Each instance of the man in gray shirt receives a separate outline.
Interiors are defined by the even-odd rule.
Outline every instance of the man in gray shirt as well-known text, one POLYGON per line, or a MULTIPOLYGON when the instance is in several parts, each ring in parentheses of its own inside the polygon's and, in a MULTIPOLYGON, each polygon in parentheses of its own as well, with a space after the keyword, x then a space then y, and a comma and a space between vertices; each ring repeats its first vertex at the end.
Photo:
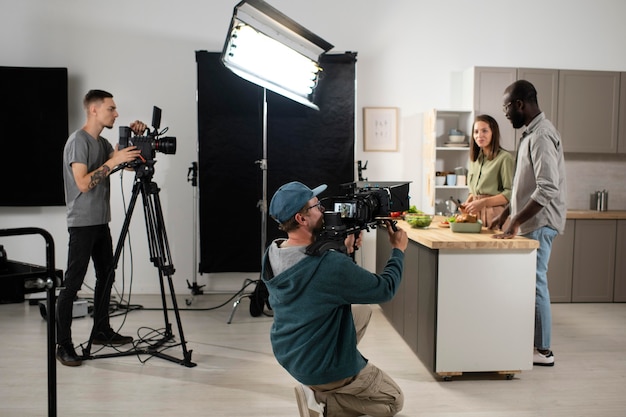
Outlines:
MULTIPOLYGON (((112 128, 118 115, 112 94, 101 90, 91 90, 86 95, 83 102, 87 123, 68 138, 63 152, 65 195, 69 236, 68 265, 64 279, 64 286, 57 300, 57 359, 65 366, 80 366, 83 360, 76 353, 73 345, 71 331, 73 302, 82 285, 91 259, 93 260, 96 276, 96 284, 94 294, 94 320, 93 343, 119 345, 132 342, 132 337, 119 335, 110 327, 108 310, 114 277, 112 241, 108 224, 111 220, 109 176, 117 166, 134 161, 141 153, 133 145, 122 149, 113 148, 109 141, 100 135, 104 128, 112 128)), ((129 127, 137 134, 142 134, 147 127, 143 122, 135 121, 129 127)))
POLYGON ((509 221, 502 234, 493 235, 497 238, 507 239, 519 235, 539 241, 540 245, 537 251, 534 353, 533 359, 534 365, 553 366, 555 362, 554 355, 551 349, 551 309, 547 278, 547 272, 553 239, 564 232, 566 217, 566 187, 563 149, 559 133, 538 106, 536 90, 530 82, 520 79, 506 88, 503 97, 503 111, 515 129, 526 127, 519 145, 510 206, 493 224, 492 228, 501 228, 509 217, 509 221))

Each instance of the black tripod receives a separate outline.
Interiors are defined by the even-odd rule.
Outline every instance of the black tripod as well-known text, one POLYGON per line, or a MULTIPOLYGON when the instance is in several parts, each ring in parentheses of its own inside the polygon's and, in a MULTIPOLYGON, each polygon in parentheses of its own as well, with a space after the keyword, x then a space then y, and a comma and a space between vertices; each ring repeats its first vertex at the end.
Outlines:
POLYGON ((131 350, 112 354, 90 355, 90 350, 94 334, 92 334, 86 348, 83 352, 84 359, 89 359, 146 354, 172 361, 188 367, 197 366, 191 360, 192 351, 187 350, 177 302, 172 279, 175 270, 171 260, 171 255, 164 223, 162 208, 159 197, 159 189, 156 183, 151 180, 154 173, 154 160, 136 167, 136 176, 129 205, 114 256, 114 269, 116 269, 128 231, 131 219, 138 195, 141 193, 143 203, 150 255, 150 260, 158 270, 165 325, 165 333, 161 339, 146 348, 135 347, 131 350), (171 299, 180 337, 180 342, 183 352, 183 358, 179 359, 164 353, 159 350, 164 344, 174 338, 169 320, 167 302, 165 294, 165 288, 164 277, 167 277, 171 299))

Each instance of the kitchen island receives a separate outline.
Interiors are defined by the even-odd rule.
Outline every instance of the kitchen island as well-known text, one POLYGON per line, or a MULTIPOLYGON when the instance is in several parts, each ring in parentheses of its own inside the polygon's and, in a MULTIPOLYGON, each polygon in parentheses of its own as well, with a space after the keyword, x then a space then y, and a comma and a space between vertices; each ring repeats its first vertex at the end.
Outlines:
MULTIPOLYGON (((534 317, 536 251, 539 242, 519 237, 507 240, 492 239, 493 232, 484 228, 480 233, 454 233, 448 228, 437 227, 443 218, 436 217, 428 229, 413 229, 405 221, 398 221, 398 226, 406 230, 409 236, 402 282, 394 299, 381 306, 386 317, 428 369, 445 379, 468 372, 497 372, 511 378, 516 373, 532 368, 534 317)), ((377 233, 377 268, 380 272, 389 256, 390 246, 387 233, 377 233)))

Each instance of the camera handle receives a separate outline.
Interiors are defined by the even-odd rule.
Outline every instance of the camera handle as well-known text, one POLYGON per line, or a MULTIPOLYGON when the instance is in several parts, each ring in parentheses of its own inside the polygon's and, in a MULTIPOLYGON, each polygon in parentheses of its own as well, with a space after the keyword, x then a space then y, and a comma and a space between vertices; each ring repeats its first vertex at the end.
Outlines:
MULTIPOLYGON (((348 235, 355 234, 355 242, 362 230, 367 230, 368 232, 371 227, 376 225, 368 225, 359 226, 349 229, 344 229, 340 231, 334 230, 327 230, 322 232, 315 241, 306 248, 305 253, 312 256, 318 256, 328 250, 335 250, 347 254, 347 249, 344 242, 348 235)), ((350 256, 354 259, 354 251, 350 256)), ((355 245, 355 251, 358 249, 355 245)))
POLYGON ((314 242, 306 248, 305 253, 311 256, 319 256, 325 252, 329 250, 335 250, 343 253, 347 253, 346 247, 342 240, 334 239, 319 239, 314 242))

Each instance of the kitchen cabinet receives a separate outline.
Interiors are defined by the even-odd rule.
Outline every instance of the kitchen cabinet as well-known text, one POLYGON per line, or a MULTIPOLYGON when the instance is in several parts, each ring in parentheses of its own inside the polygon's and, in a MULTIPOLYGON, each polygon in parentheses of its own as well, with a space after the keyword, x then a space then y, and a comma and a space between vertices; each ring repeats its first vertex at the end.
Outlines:
POLYGON ((599 212, 587 210, 568 210, 565 234, 555 237, 548 269, 548 280, 551 302, 626 302, 626 237, 626 211, 617 211, 599 212))
POLYGON ((620 72, 497 67, 473 67, 466 72, 464 82, 470 85, 463 90, 468 97, 463 97, 461 102, 470 103, 476 114, 486 113, 495 118, 499 125, 502 137, 502 145, 506 150, 514 151, 524 129, 514 130, 502 112, 502 98, 504 90, 516 80, 525 79, 533 83, 537 91, 539 107, 560 132, 565 152, 600 153, 626 153, 626 74, 620 72))
POLYGON ((572 302, 613 302, 616 247, 616 220, 576 220, 574 248, 572 291, 572 302))
POLYGON ((626 154, 626 72, 622 72, 620 76, 620 100, 619 123, 618 142, 618 146, 617 151, 622 154, 626 154))
MULTIPOLYGON (((403 277, 396 294, 392 301, 380 304, 381 308, 391 325, 399 334, 403 334, 404 324, 404 297, 402 296, 406 291, 406 277, 403 270, 403 277)), ((379 229, 376 234, 376 239, 380 242, 376 246, 376 272, 380 274, 383 270, 390 255, 392 249, 388 239, 386 231, 383 229, 379 229), (386 238, 381 238, 383 234, 386 238)))
POLYGON ((617 220, 616 245, 616 259, 615 266, 614 289, 613 302, 626 302, 626 260, 624 256, 626 253, 626 220, 617 220))
MULTIPOLYGON (((517 80, 526 80, 532 83, 537 92, 538 102, 540 108, 545 114, 547 119, 551 121, 555 127, 558 122, 558 115, 557 111, 558 107, 559 75, 559 70, 551 69, 519 68, 517 72, 517 80)), ((518 143, 524 130, 519 128, 516 132, 516 143, 518 143)))
POLYGON ((556 126, 562 136, 564 149, 567 152, 616 153, 617 147, 620 83, 620 72, 601 71, 559 70, 559 77, 558 122, 556 126))
POLYGON ((502 110, 503 102, 502 98, 505 90, 509 85, 518 80, 525 79, 532 83, 537 90, 540 108, 556 126, 558 92, 558 79, 559 71, 554 69, 522 68, 492 67, 473 67, 470 72, 471 76, 465 76, 471 79, 473 99, 472 104, 476 114, 487 114, 493 117, 498 123, 501 134, 501 146, 510 151, 515 151, 523 129, 515 130, 505 116, 502 110))
POLYGON ((553 241, 550 259, 548 266, 548 284, 551 302, 563 302, 568 303, 572 301, 572 287, 573 265, 574 254, 575 220, 567 220, 564 234, 557 236, 553 241))
POLYGON ((495 67, 475 67, 471 69, 468 82, 472 83, 472 106, 476 115, 483 114, 489 115, 497 121, 501 134, 501 145, 505 150, 514 151, 516 148, 516 133, 511 124, 506 118, 502 110, 503 104, 503 95, 505 88, 517 80, 517 68, 495 67))
POLYGON ((469 162, 469 136, 471 132, 473 121, 473 113, 469 111, 441 110, 433 109, 426 113, 424 117, 423 155, 423 171, 424 191, 420 209, 427 213, 434 214, 437 201, 445 201, 451 197, 456 200, 466 201, 468 194, 468 189, 467 185, 460 186, 436 185, 435 180, 436 172, 453 172, 455 168, 460 167, 468 168, 469 162), (466 135, 465 142, 457 145, 448 143, 448 134, 451 129, 461 129, 466 135))
MULTIPOLYGON (((394 329, 401 335, 412 350, 417 354, 418 327, 418 323, 420 319, 418 312, 418 304, 414 301, 418 299, 418 282, 417 277, 407 272, 417 270, 420 263, 417 256, 405 256, 402 280, 399 286, 395 296, 391 301, 381 304, 381 308, 394 329)), ((391 252, 391 245, 389 241, 388 235, 382 228, 376 237, 377 243, 376 245, 377 273, 382 273, 391 252)))

